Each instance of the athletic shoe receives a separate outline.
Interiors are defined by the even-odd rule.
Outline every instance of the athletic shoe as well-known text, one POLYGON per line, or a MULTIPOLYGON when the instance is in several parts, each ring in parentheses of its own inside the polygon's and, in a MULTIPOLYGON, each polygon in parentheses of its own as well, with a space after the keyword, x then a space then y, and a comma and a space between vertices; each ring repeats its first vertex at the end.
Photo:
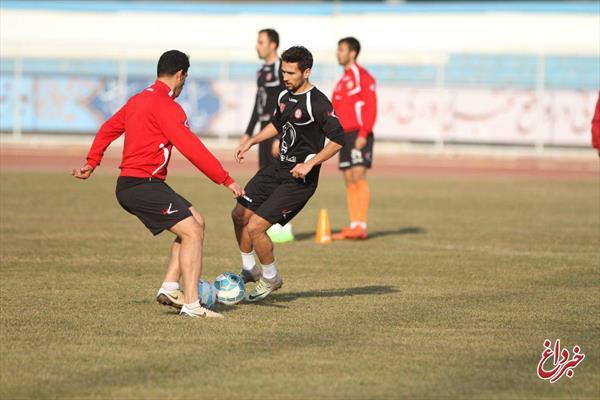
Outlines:
POLYGON ((260 267, 256 265, 249 271, 248 271, 242 268, 242 269, 239 275, 243 280, 244 283, 255 282, 259 281, 262 276, 262 271, 260 267))
POLYGON ((368 235, 367 230, 368 229, 357 226, 345 234, 345 238, 347 239, 354 240, 362 240, 367 239, 368 235))
POLYGON ((256 302, 261 300, 268 296, 272 292, 277 290, 282 287, 283 283, 282 277, 278 273, 273 279, 267 279, 263 277, 260 279, 257 285, 247 297, 246 300, 249 302, 256 302))
POLYGON ((335 240, 342 240, 346 239, 346 235, 352 230, 350 227, 343 227, 340 232, 335 233, 332 235, 332 239, 335 240))
POLYGON ((161 304, 166 306, 170 306, 178 310, 182 308, 184 303, 184 294, 181 290, 177 289, 172 291, 168 291, 161 287, 158 292, 156 298, 157 302, 161 304))
POLYGON ((184 304, 180 311, 180 315, 183 316, 199 318, 225 318, 221 314, 217 313, 206 308, 202 306, 197 307, 192 309, 189 308, 184 304))

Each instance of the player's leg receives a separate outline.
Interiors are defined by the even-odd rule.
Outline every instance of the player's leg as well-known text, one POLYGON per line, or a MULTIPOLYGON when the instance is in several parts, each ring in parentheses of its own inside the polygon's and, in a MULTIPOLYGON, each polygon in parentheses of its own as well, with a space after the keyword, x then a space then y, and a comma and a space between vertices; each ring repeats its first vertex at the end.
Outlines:
POLYGON ((202 257, 204 234, 204 224, 199 222, 193 215, 173 225, 169 230, 181 239, 178 256, 179 266, 183 280, 184 292, 184 304, 181 310, 181 314, 196 317, 220 317, 220 315, 202 307, 199 302, 198 289, 198 284, 202 270, 202 257))
POLYGON ((352 221, 354 221, 356 217, 356 194, 355 187, 351 170, 352 164, 352 152, 357 135, 357 131, 352 132, 347 132, 344 136, 345 142, 339 153, 338 169, 342 172, 346 190, 347 207, 350 225, 344 227, 338 232, 333 234, 332 238, 335 240, 345 239, 346 233, 350 231, 352 221))
POLYGON ((356 226, 359 226, 366 231, 367 225, 369 201, 370 199, 370 191, 367 179, 367 168, 364 166, 356 166, 351 168, 353 181, 356 188, 357 196, 357 205, 356 226))
MULTIPOLYGON (((157 294, 157 301, 162 304, 171 306, 180 310, 184 303, 184 296, 180 288, 181 269, 179 263, 179 253, 181 245, 181 237, 176 237, 171 246, 170 258, 162 285, 157 294)), ((200 225, 204 226, 205 224, 203 217, 192 207, 188 207, 192 215, 200 225)))
POLYGON ((248 233, 247 226, 250 219, 254 214, 254 212, 238 203, 234 208, 232 212, 232 219, 237 242, 239 247, 242 260, 242 268, 240 275, 245 283, 258 281, 262 275, 262 271, 256 266, 255 255, 251 239, 248 233))
POLYGON ((368 212, 370 200, 370 190, 367 178, 367 171, 371 168, 373 159, 374 136, 371 132, 367 138, 367 142, 365 146, 360 152, 356 151, 356 160, 353 160, 352 168, 353 180, 356 188, 357 214, 357 223, 352 233, 349 238, 354 239, 367 239, 367 230, 368 212))
POLYGON ((257 173, 248 183, 245 187, 245 195, 237 199, 237 203, 232 212, 232 219, 242 261, 242 270, 240 274, 245 283, 258 281, 262 275, 260 267, 256 265, 255 258, 255 254, 251 239, 247 230, 247 225, 257 209, 265 202, 278 185, 278 180, 277 169, 273 164, 260 169, 257 173))
POLYGON ((247 227, 253 246, 261 264, 263 275, 256 286, 246 298, 250 302, 262 300, 272 292, 282 287, 283 281, 277 270, 273 250, 273 243, 266 232, 272 224, 277 223, 284 225, 290 222, 303 208, 316 190, 316 181, 306 181, 290 178, 287 171, 283 171, 286 178, 255 211, 255 215, 251 217, 247 227))
POLYGON ((273 243, 266 231, 272 226, 272 223, 255 213, 250 219, 247 226, 248 233, 251 239, 253 247, 260 262, 262 267, 262 276, 258 282, 257 286, 253 290, 247 297, 247 300, 251 302, 262 300, 272 292, 279 289, 283 284, 283 280, 277 272, 273 251, 274 249, 273 243))
POLYGON ((179 264, 179 255, 181 240, 181 238, 176 237, 171 247, 170 259, 167 268, 163 282, 157 293, 157 300, 160 304, 170 306, 180 310, 184 303, 184 297, 183 293, 180 289, 180 285, 179 281, 181 276, 181 270, 179 264))

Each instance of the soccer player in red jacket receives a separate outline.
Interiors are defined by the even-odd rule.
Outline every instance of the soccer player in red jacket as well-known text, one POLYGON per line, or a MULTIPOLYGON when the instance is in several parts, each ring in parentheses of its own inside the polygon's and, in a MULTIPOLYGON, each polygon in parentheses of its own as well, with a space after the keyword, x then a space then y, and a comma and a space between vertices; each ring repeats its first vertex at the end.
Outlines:
POLYGON ((598 155, 600 158, 600 91, 599 96, 597 101, 594 115, 591 124, 592 144, 594 148, 598 151, 598 155))
POLYGON ((188 201, 168 186, 164 181, 167 175, 167 168, 174 146, 201 171, 214 182, 231 190, 236 198, 245 193, 190 129, 185 112, 175 100, 182 91, 190 64, 187 54, 173 49, 164 53, 159 59, 157 69, 157 79, 154 84, 131 98, 120 110, 104 123, 96 135, 88 154, 86 165, 72 171, 73 177, 86 180, 100 163, 107 147, 125 132, 123 155, 120 166, 121 172, 116 184, 116 198, 125 210, 134 215, 156 236, 166 229, 177 235, 171 249, 171 257, 163 284, 157 294, 157 302, 179 309, 181 315, 195 317, 221 317, 221 315, 205 308, 199 303, 198 284, 202 270, 202 251, 204 232, 204 219, 188 201), (179 278, 183 278, 184 291, 180 291, 179 278))
POLYGON ((344 67, 344 74, 335 87, 332 100, 333 107, 344 129, 345 135, 345 144, 339 154, 339 169, 343 171, 347 194, 347 202, 350 220, 350 226, 342 228, 341 232, 334 234, 332 239, 367 239, 367 222, 370 193, 366 177, 367 170, 371 168, 373 156, 373 146, 374 140, 373 131, 377 110, 377 103, 374 78, 364 68, 357 64, 356 60, 360 52, 360 43, 356 38, 352 37, 341 38, 338 43, 337 58, 340 65, 344 67))

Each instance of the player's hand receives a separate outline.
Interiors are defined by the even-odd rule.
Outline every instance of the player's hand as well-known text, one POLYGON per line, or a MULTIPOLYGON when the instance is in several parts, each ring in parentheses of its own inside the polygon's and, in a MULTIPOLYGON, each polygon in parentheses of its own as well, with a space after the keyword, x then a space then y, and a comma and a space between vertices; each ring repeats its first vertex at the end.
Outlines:
POLYGON ((241 144, 235 149, 234 156, 235 160, 240 164, 245 157, 245 153, 249 150, 251 146, 251 142, 248 140, 241 144))
POLYGON ((295 178, 300 179, 304 179, 308 173, 312 170, 313 166, 309 164, 305 163, 300 163, 295 165, 295 166, 291 171, 292 176, 295 178))
POLYGON ((354 148, 358 150, 362 150, 367 144, 367 139, 363 137, 357 137, 354 148))
POLYGON ((243 134, 240 139, 240 145, 242 145, 249 141, 250 139, 250 135, 246 134, 243 134))
POLYGON ((91 175, 94 169, 94 168, 89 165, 90 164, 86 164, 82 167, 77 169, 72 169, 72 176, 79 179, 84 179, 82 180, 88 179, 91 175))
POLYGON ((272 148, 271 150, 273 157, 278 158, 280 153, 279 146, 280 148, 280 141, 279 139, 275 139, 272 143, 272 148))
POLYGON ((229 185, 226 187, 230 190, 231 190, 234 195, 235 198, 237 198, 244 195, 245 193, 244 189, 238 184, 235 182, 234 182, 229 185))

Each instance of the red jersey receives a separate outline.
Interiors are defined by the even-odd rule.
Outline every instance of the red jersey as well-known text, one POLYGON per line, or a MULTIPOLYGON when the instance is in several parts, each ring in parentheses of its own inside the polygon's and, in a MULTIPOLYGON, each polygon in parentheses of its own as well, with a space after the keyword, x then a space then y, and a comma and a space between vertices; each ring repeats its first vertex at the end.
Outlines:
POLYGON ((125 132, 125 136, 120 175, 132 177, 165 179, 167 175, 167 168, 174 146, 202 172, 216 183, 227 186, 235 182, 224 169, 221 164, 190 129, 185 112, 180 105, 171 98, 169 85, 157 80, 154 84, 131 98, 120 110, 104 123, 96 135, 87 157, 87 163, 94 168, 98 167, 108 145, 125 132))
POLYGON ((375 80, 366 70, 357 64, 353 64, 345 70, 343 75, 336 85, 333 93, 332 102, 335 111, 345 132, 359 131, 359 136, 366 138, 372 132, 376 117, 377 109, 377 102, 375 88, 375 80))
POLYGON ((594 115, 592 121, 591 134, 592 132, 592 143, 593 147, 600 151, 600 91, 599 93, 599 97, 597 101, 594 115))

